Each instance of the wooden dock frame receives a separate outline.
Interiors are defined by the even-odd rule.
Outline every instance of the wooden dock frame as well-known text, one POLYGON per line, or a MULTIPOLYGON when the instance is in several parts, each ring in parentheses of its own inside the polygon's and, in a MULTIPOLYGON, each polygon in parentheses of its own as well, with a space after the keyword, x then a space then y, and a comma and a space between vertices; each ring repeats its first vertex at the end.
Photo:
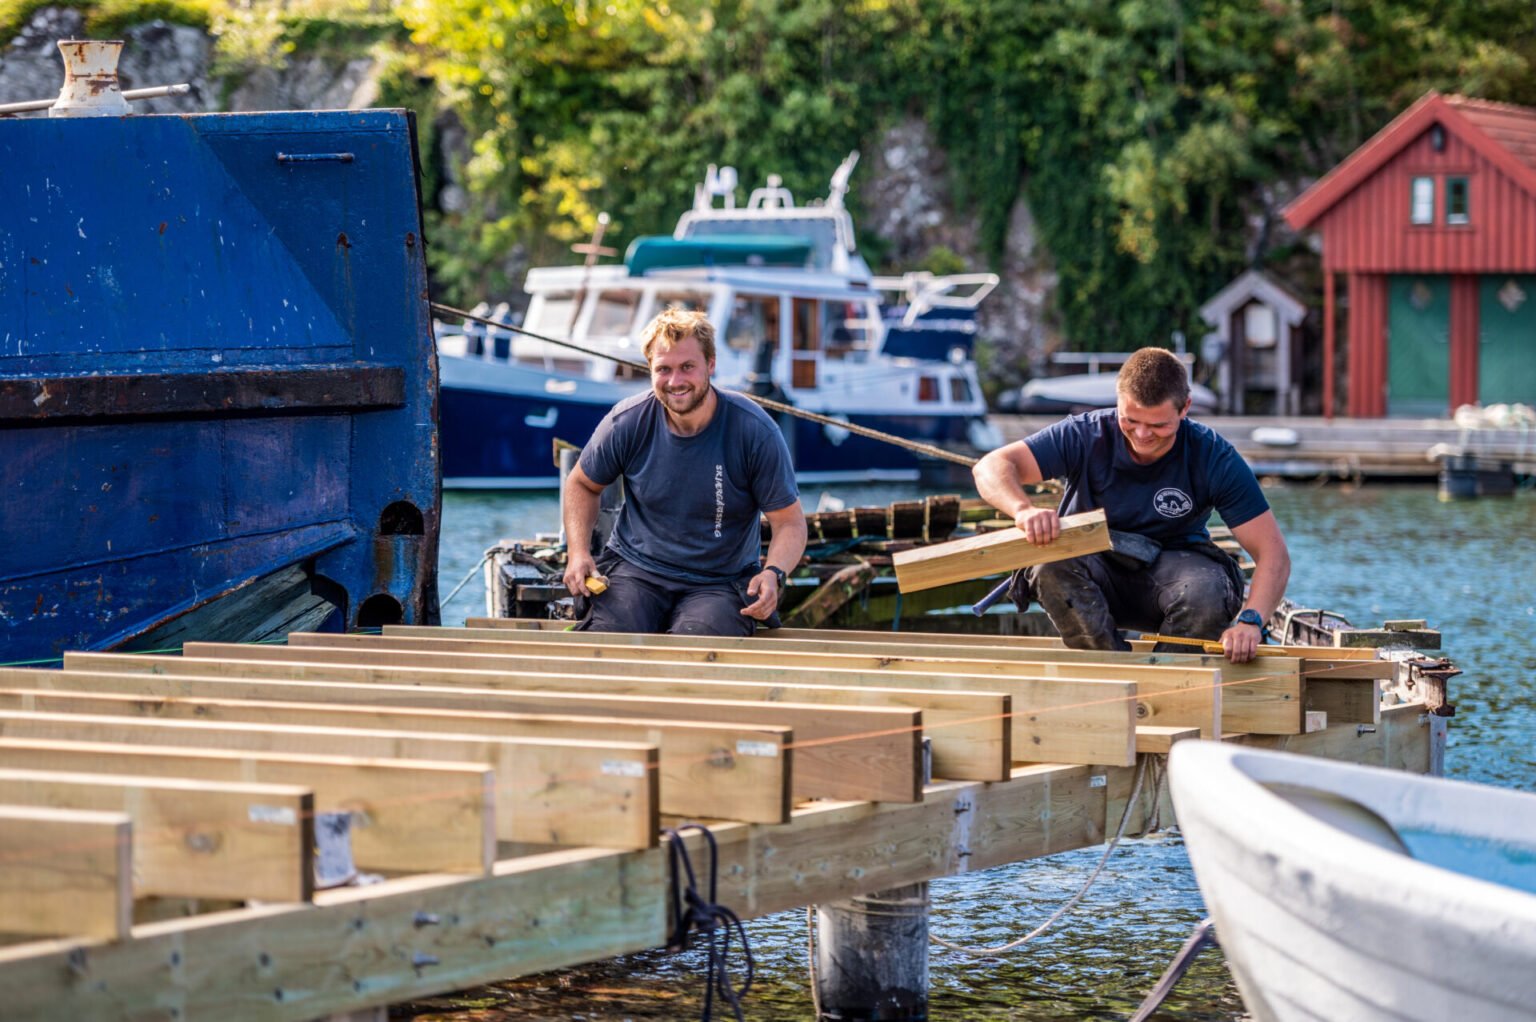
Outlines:
MULTIPOLYGON (((666 848, 539 848, 502 846, 484 872, 395 874, 374 885, 315 891, 310 898, 135 924, 124 938, 71 936, 0 946, 0 1000, 21 1017, 142 1018, 157 1012, 176 1018, 314 1019, 660 946, 667 935, 666 848)), ((1156 754, 1197 731, 1192 726, 1138 724, 1130 718, 1132 758, 1115 763, 1020 763, 1030 748, 1014 746, 1004 780, 936 780, 908 801, 826 800, 797 803, 783 824, 708 820, 720 846, 720 900, 745 918, 1094 845, 1117 825, 1134 779, 1134 753, 1156 754)), ((1444 747, 1444 721, 1414 702, 1373 710, 1373 723, 1333 720, 1308 731, 1306 683, 1294 701, 1296 726, 1278 734, 1236 734, 1222 702, 1221 738, 1418 772, 1433 772, 1444 747)), ((312 663, 299 672, 296 647, 269 660, 223 659, 231 674, 201 683, 245 685, 245 703, 264 682, 290 700, 301 682, 277 683, 284 675, 304 674, 309 683, 336 690, 377 666, 312 663)), ((124 657, 139 673, 118 675, 141 717, 161 717, 160 707, 201 697, 178 694, 196 674, 152 673, 167 665, 152 658, 124 657)), ((102 673, 102 661, 73 658, 65 672, 5 671, 0 692, 62 692, 47 680, 78 679, 91 692, 110 695, 113 676, 102 673)), ((294 752, 176 751, 185 758, 272 764, 248 780, 292 785, 305 755, 294 752)), ((2 757, 5 745, 27 750, 74 746, 72 771, 99 746, 73 739, 6 738, 7 719, 26 721, 28 710, 0 711, 0 767, 19 765, 2 757)), ((966 678, 962 685, 1021 677, 993 638, 968 643, 968 660, 1006 665, 966 678)), ((955 657, 947 650, 926 669, 864 673, 930 685, 955 657)), ((418 691, 479 692, 465 681, 473 669, 439 670, 441 685, 416 684, 418 691)), ((494 787, 495 772, 458 762, 429 764, 494 787)), ((572 642, 573 671, 596 660, 621 659, 572 642)), ((861 657, 855 641, 824 636, 825 654, 861 657)), ((787 659, 793 637, 751 639, 787 659)), ((1151 794, 1132 810, 1131 833, 1141 829, 1151 808, 1151 794)), ((799 669, 807 692, 829 671, 809 664, 799 669)), ((1364 661, 1343 657, 1320 670, 1373 670, 1364 661)), ((310 756, 338 773, 346 756, 310 756)), ((103 820, 115 835, 140 821, 103 820)), ((1350 679, 1353 696, 1376 679, 1350 679)), ((680 652, 671 667, 684 667, 695 654, 680 652)), ((396 760, 361 760, 379 771, 396 760)), ((388 823, 392 807, 379 805, 379 821, 388 823)), ((1146 694, 1134 692, 1127 706, 1141 705, 1146 694)), ((1033 709, 1014 701, 1014 715, 1033 709)))

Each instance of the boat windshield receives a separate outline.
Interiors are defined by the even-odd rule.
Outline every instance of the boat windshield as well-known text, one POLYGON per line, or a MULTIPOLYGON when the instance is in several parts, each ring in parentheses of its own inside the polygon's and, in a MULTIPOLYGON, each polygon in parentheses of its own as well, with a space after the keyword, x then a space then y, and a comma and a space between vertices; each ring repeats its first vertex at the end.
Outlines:
POLYGON ((577 296, 575 291, 552 291, 536 294, 531 301, 525 328, 536 333, 559 336, 569 336, 574 326, 577 296))
POLYGON ((775 295, 761 295, 739 294, 735 296, 725 334, 725 345, 733 351, 748 353, 757 350, 760 341, 766 341, 770 350, 777 347, 780 331, 780 318, 779 297, 775 295))
POLYGON ((593 310, 587 333, 592 336, 625 336, 631 331, 642 292, 637 290, 615 289, 602 291, 595 297, 593 310))
POLYGON ((832 264, 833 252, 838 244, 836 221, 826 217, 761 218, 745 217, 734 219, 712 217, 708 219, 693 220, 688 223, 685 237, 698 238, 725 235, 767 235, 803 238, 812 243, 811 264, 815 269, 826 269, 832 264))

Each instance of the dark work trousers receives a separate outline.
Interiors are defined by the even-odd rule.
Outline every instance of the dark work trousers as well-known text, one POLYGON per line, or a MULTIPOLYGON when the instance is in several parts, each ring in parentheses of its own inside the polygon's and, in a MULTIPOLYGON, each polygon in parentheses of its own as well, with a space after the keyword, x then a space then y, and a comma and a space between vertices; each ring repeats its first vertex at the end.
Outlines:
POLYGON ((608 590, 589 599, 590 612, 576 630, 634 633, 727 636, 752 636, 757 621, 739 612, 752 601, 745 591, 751 575, 735 580, 710 584, 675 581, 646 571, 610 553, 599 561, 599 570, 608 578, 608 590))
MULTIPOLYGON (((1228 568, 1203 552, 1187 550, 1164 550, 1150 567, 1129 567, 1101 553, 1026 568, 1029 587, 1060 633, 1069 649, 1129 650, 1131 645, 1117 634, 1117 627, 1192 638, 1218 639, 1241 608, 1243 595, 1228 568)), ((1189 652, 1188 648, 1160 643, 1158 652, 1189 652)))

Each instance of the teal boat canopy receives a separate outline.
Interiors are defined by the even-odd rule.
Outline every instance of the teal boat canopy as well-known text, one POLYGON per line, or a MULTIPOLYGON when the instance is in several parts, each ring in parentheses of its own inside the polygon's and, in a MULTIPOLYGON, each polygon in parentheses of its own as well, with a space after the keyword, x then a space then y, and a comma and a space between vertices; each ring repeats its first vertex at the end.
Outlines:
POLYGON ((639 276, 656 269, 722 266, 765 266, 798 267, 806 265, 814 244, 807 238, 749 234, 735 234, 683 239, 666 236, 641 236, 632 241, 625 254, 625 266, 632 275, 639 276))

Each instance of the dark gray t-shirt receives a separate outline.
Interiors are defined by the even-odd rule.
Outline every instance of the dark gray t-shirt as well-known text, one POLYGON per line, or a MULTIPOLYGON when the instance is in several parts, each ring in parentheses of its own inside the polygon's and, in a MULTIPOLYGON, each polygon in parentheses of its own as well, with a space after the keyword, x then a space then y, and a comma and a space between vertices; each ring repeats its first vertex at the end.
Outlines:
POLYGON ((650 390, 620 402, 605 416, 582 451, 579 466, 592 482, 605 486, 622 476, 627 497, 608 544, 614 552, 644 570, 689 582, 708 583, 735 578, 758 569, 760 546, 759 512, 779 511, 799 499, 788 449, 775 422, 746 397, 716 388, 717 410, 709 425, 693 436, 678 436, 668 428, 664 409, 650 390))

